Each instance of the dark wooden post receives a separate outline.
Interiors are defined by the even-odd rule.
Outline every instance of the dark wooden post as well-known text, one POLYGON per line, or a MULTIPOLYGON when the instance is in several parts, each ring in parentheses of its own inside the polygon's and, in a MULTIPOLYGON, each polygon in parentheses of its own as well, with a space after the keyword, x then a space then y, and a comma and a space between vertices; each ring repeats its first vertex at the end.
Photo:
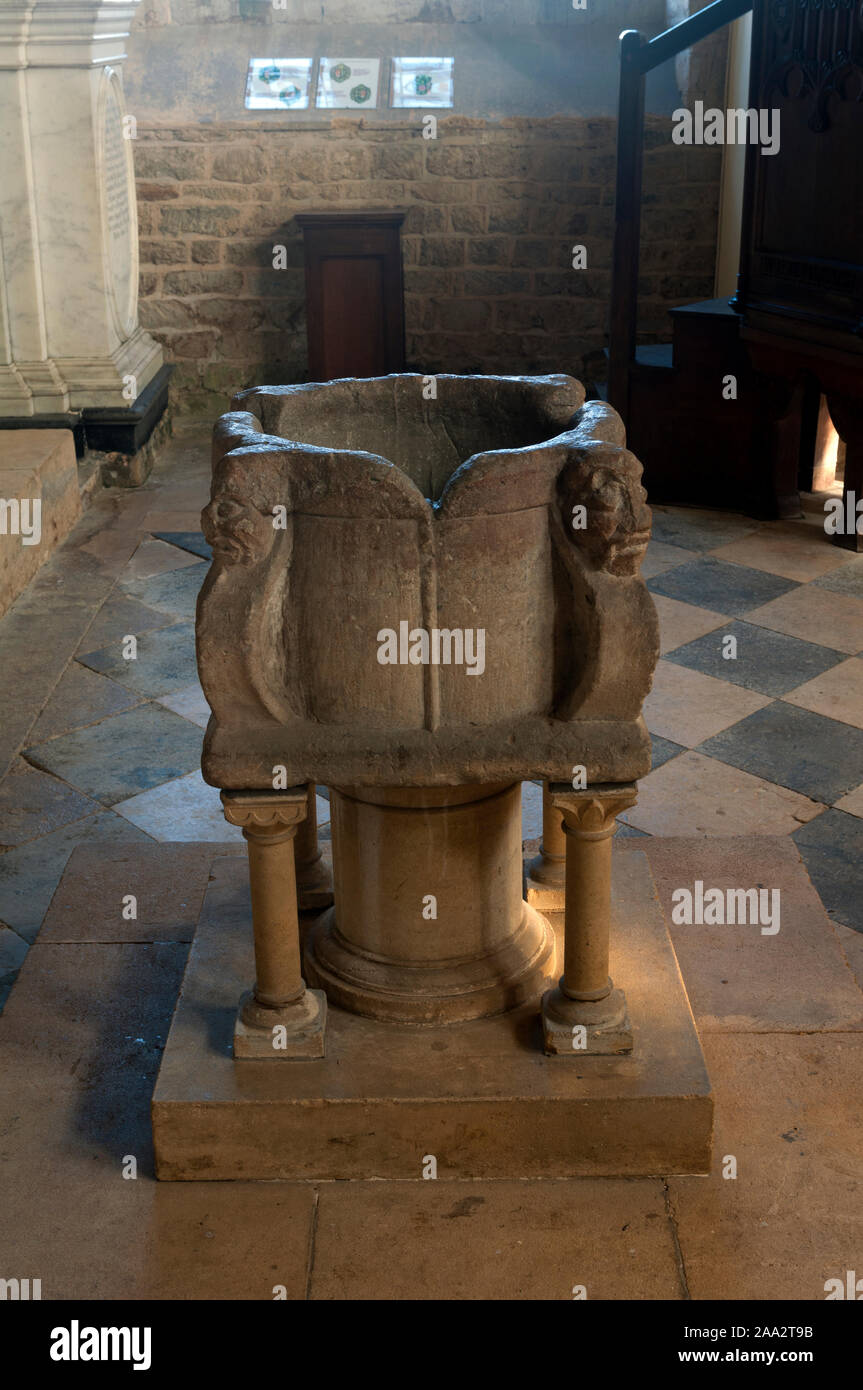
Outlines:
POLYGON ((621 67, 619 97, 615 211, 610 312, 608 400, 626 418, 628 411, 629 368, 635 353, 638 281, 643 148, 645 74, 638 59, 647 39, 637 30, 625 30, 620 37, 621 67))

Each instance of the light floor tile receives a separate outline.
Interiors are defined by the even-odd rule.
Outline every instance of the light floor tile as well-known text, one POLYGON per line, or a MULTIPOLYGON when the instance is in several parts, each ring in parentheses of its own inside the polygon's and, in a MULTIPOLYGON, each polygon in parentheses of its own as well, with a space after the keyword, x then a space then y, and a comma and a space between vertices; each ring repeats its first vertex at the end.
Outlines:
POLYGON ((677 837, 652 836, 643 841, 699 1032, 863 1032, 863 995, 851 975, 833 929, 792 836, 755 836, 677 837), (722 922, 700 922, 697 917, 714 914, 693 912, 690 923, 675 922, 682 889, 697 902, 699 882, 704 895, 717 888, 723 896, 722 922), (754 899, 727 897, 734 890, 753 893, 754 899))
POLYGON ((201 727, 206 728, 210 717, 211 711, 199 682, 197 681, 169 694, 159 697, 159 703, 201 727))
POLYGON ((670 544, 657 540, 651 539, 641 565, 641 577, 646 579, 656 576, 677 565, 697 557, 697 552, 680 546, 670 544))
POLYGON ((786 702, 839 721, 863 730, 863 659, 852 658, 824 672, 783 696, 786 702))
POLYGON ((835 803, 836 808, 861 818, 863 818, 863 784, 854 790, 848 793, 835 803))
MULTIPOLYGON (((242 842, 242 831, 225 820, 218 790, 205 783, 199 771, 195 771, 117 804, 114 810, 158 841, 242 842)), ((330 814, 328 801, 318 795, 316 802, 319 832, 329 824, 330 814)))
POLYGON ((158 841, 205 841, 212 842, 243 841, 241 828, 228 824, 224 816, 218 790, 205 783, 199 770, 118 803, 114 807, 115 811, 158 841))
POLYGON ((660 630, 660 653, 664 654, 699 637, 731 620, 718 613, 656 593, 653 597, 659 618, 660 630))
POLYGON ((825 1281, 855 1267, 859 1273, 860 1116, 863 1105, 863 1038, 858 1034, 772 1034, 704 1036, 705 1057, 717 1099, 714 1159, 710 1177, 671 1177, 668 1185, 693 1311, 702 1300, 754 1300, 767 1311, 773 1300, 791 1300, 799 1307, 825 1299, 825 1281), (729 1179, 726 1155, 736 1159, 736 1179, 729 1179))
POLYGON ((833 592, 816 585, 805 585, 747 612, 747 622, 853 655, 863 650, 863 599, 848 594, 833 592))
POLYGON ((657 1180, 581 1179, 574 1182, 378 1182, 326 1183, 321 1192, 311 1290, 311 1299, 572 1300, 575 1285, 585 1288, 587 1299, 677 1299, 682 1297, 661 1185, 657 1180))
POLYGON ((651 772, 639 785, 638 804, 619 818, 651 835, 768 835, 789 834, 819 814, 825 808, 804 796, 690 750, 651 772))
POLYGON ((133 579, 143 579, 190 566, 198 562, 198 557, 184 550, 152 537, 147 537, 141 543, 123 570, 122 580, 133 579))
POLYGON ((668 662, 660 661, 655 672, 653 688, 644 704, 644 716, 650 732, 691 748, 770 703, 769 697, 668 662))
POLYGON ((846 563, 852 557, 831 543, 826 534, 801 529, 787 523, 776 523, 764 527, 755 534, 735 540, 710 552, 716 557, 799 582, 807 582, 828 573, 846 563))

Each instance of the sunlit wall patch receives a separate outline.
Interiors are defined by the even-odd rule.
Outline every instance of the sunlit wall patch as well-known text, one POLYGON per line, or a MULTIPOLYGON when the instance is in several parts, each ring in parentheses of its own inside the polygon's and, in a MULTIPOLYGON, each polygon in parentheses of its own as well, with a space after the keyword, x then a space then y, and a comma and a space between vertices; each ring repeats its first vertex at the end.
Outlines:
POLYGON ((450 57, 396 57, 392 61, 391 107, 453 107, 453 75, 454 59, 450 57))
POLYGON ((299 110, 309 108, 312 67, 314 60, 310 58, 251 58, 249 64, 244 105, 248 109, 276 109, 299 110))

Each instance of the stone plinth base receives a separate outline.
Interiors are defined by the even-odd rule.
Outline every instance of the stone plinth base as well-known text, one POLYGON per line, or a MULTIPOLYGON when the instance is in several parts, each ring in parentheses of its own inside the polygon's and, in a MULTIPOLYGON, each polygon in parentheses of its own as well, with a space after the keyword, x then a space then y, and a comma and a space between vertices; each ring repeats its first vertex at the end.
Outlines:
POLYGON ((329 1007, 326 1058, 289 1063, 235 1061, 230 1053, 236 1002, 253 971, 245 861, 231 857, 216 861, 162 1063, 152 1106, 157 1176, 173 1180, 419 1178, 426 1155, 436 1157, 438 1179, 704 1173, 709 1169, 713 1104, 703 1056, 646 858, 640 851, 615 854, 611 968, 626 993, 635 1042, 631 1057, 548 1057, 543 1054, 539 999, 498 1017, 428 1029, 375 1021, 329 1007))
POLYGON ((321 991, 307 990, 299 1003, 282 1009, 264 1009, 256 1007, 254 993, 249 990, 241 999, 233 1034, 233 1051, 235 1059, 321 1059, 325 1054, 327 999, 321 991))
POLYGON ((0 618, 4 614, 40 568, 62 542, 80 516, 82 511, 75 449, 71 432, 64 429, 26 429, 0 434, 0 507, 4 508, 0 521, 0 618), (35 532, 32 525, 37 515, 36 503, 38 507, 39 528, 35 532))

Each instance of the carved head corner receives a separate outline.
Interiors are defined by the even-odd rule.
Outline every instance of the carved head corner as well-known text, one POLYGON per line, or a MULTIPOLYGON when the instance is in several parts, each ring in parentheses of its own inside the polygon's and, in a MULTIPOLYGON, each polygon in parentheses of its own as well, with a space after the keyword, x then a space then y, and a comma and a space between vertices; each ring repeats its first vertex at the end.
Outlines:
POLYGON ((637 458, 628 450, 601 442, 578 449, 560 477, 560 492, 564 525, 572 541, 593 568, 620 577, 637 576, 649 540, 652 516, 641 481, 642 468, 637 458))
POLYGON ((275 464, 258 454, 228 454, 214 466, 211 500, 202 513, 202 528, 205 538, 212 548, 214 560, 227 564, 253 565, 265 559, 272 547, 276 532, 274 526, 274 508, 282 502, 279 470, 275 464))

